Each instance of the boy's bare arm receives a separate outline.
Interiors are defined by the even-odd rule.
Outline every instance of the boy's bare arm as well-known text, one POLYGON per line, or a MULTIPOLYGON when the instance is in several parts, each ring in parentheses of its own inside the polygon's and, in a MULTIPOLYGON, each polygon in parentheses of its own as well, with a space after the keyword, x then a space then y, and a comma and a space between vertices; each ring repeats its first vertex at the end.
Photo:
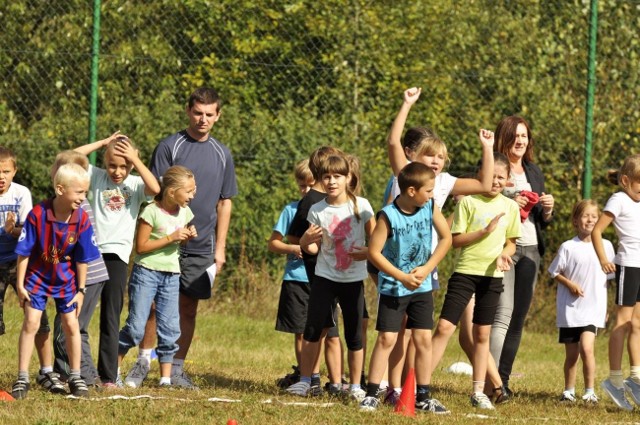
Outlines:
POLYGON ((403 286, 410 290, 415 290, 421 285, 422 281, 416 274, 409 273, 405 273, 393 265, 382 253, 389 230, 387 220, 381 216, 377 221, 369 242, 368 258, 378 270, 392 277, 396 280, 402 283, 403 286))
POLYGON ((559 283, 563 285, 575 296, 585 297, 584 296, 584 292, 582 288, 578 285, 561 274, 559 274, 553 278, 559 283))
POLYGON ((441 212, 438 206, 434 204, 433 226, 438 235, 438 243, 434 251, 427 262, 424 266, 427 273, 431 273, 447 254, 452 244, 452 236, 448 222, 441 212))
POLYGON ((302 254, 300 246, 296 244, 285 243, 283 236, 278 232, 274 231, 271 236, 268 242, 267 246, 269 251, 277 254, 292 255, 296 256, 298 258, 302 258, 302 254))

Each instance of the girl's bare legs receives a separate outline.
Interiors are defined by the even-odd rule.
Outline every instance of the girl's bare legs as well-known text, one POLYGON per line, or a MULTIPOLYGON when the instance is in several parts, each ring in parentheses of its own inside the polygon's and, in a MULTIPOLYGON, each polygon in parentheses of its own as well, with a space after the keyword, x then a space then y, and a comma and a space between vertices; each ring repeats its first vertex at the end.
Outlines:
MULTIPOLYGON (((569 391, 575 394, 576 381, 577 369, 577 365, 581 350, 580 344, 576 343, 566 343, 565 346, 564 378, 564 390, 569 391)), ((584 359, 583 361, 583 367, 584 365, 584 359)))
MULTIPOLYGON (((580 340, 580 356, 582 360, 585 389, 593 389, 595 385, 595 378, 596 364, 594 346, 595 348, 595 334, 591 332, 582 332, 580 340)), ((574 386, 575 384, 575 373, 574 375, 574 386)))

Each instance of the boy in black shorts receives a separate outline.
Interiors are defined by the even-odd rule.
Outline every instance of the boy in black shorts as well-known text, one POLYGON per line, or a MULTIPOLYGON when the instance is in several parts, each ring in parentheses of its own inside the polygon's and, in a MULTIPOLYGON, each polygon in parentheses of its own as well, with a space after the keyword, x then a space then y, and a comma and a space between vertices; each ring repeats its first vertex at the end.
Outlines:
POLYGON ((380 294, 376 327, 378 335, 371 359, 366 396, 360 404, 360 410, 374 411, 379 403, 377 396, 381 380, 388 363, 388 358, 395 344, 404 316, 408 315, 407 328, 412 330, 412 336, 416 349, 416 376, 417 386, 416 409, 441 414, 450 413, 439 401, 431 397, 430 391, 431 369, 431 333, 434 323, 433 318, 434 306, 432 293, 431 272, 444 257, 451 245, 452 239, 446 220, 432 199, 435 182, 435 173, 424 164, 413 162, 402 169, 397 177, 401 193, 395 201, 382 209, 378 215, 376 226, 369 244, 369 260, 379 269, 378 290, 380 294), (431 234, 433 227, 439 236, 437 248, 431 253, 431 234))

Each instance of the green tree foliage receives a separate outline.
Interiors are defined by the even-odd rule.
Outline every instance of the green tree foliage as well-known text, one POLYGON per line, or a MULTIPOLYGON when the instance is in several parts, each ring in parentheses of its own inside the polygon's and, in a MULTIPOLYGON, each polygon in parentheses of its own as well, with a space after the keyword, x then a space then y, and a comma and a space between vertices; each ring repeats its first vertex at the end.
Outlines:
MULTIPOLYGON (((297 196, 292 179, 293 164, 321 145, 333 144, 361 157, 366 196, 378 207, 389 170, 384 140, 406 87, 423 86, 423 95, 409 117, 408 125, 430 125, 443 137, 452 155, 451 173, 472 171, 481 153, 477 135, 479 127, 494 128, 503 115, 520 114, 533 125, 536 161, 547 177, 548 192, 555 194, 559 214, 547 236, 551 252, 572 233, 567 217, 573 203, 580 197, 583 153, 589 2, 585 0, 420 0, 416 1, 310 0, 194 0, 141 2, 130 0, 110 0, 102 3, 98 136, 105 137, 118 128, 136 141, 146 161, 159 139, 185 126, 184 101, 196 86, 209 85, 218 88, 226 105, 213 134, 230 147, 236 159, 240 192, 235 201, 229 244, 232 264, 241 252, 253 261, 280 265, 279 259, 265 253, 265 242, 282 207, 297 196)), ((1 143, 15 148, 21 165, 18 180, 31 187, 37 200, 48 194, 47 169, 57 151, 86 143, 88 110, 92 13, 90 1, 40 2, 17 0, 0 5, 4 29, 0 34, 0 107, 1 143)), ((599 1, 598 55, 594 145, 594 196, 601 204, 616 188, 604 182, 606 168, 617 167, 626 155, 637 151, 639 140, 638 83, 640 10, 635 2, 599 1)))

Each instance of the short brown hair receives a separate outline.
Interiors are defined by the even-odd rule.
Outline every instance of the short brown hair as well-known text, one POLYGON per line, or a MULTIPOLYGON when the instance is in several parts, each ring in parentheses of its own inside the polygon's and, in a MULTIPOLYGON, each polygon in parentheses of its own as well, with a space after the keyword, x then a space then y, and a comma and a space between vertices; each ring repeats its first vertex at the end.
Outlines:
POLYGON ((14 168, 18 169, 17 168, 17 164, 16 157, 13 151, 10 149, 6 147, 0 146, 0 161, 11 161, 13 164, 14 168))
POLYGON ((411 162, 401 169, 397 178, 399 187, 402 194, 406 193, 409 188, 412 187, 419 189, 429 182, 435 180, 435 174, 432 169, 424 164, 417 162, 411 162))

